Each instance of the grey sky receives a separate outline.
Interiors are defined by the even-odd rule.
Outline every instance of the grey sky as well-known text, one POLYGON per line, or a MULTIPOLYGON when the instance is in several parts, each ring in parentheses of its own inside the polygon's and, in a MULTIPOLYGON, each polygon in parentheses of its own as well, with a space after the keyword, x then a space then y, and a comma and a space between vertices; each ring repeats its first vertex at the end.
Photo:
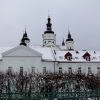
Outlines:
POLYGON ((59 46, 62 42, 62 35, 65 39, 67 38, 68 30, 68 25, 70 30, 73 40, 74 38, 75 43, 74 44, 75 49, 80 50, 86 49, 89 50, 100 50, 100 0, 0 0, 0 46, 15 46, 19 45, 21 39, 23 34, 23 30, 25 30, 25 24, 26 26, 27 32, 31 42, 29 43, 34 45, 38 44, 42 44, 42 35, 46 29, 46 26, 48 14, 48 9, 50 12, 52 27, 52 28, 56 35, 57 44, 59 44, 59 46))

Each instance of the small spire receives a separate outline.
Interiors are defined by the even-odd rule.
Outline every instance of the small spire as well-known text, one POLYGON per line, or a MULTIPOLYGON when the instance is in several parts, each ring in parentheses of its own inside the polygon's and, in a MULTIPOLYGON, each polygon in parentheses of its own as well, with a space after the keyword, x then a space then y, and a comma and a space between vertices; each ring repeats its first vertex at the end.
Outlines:
POLYGON ((63 36, 62 46, 65 46, 64 38, 63 36))
POLYGON ((70 33, 69 29, 69 25, 68 28, 68 33, 70 33))
POLYGON ((25 26, 25 34, 26 32, 26 24, 25 26))
POLYGON ((69 25, 68 28, 68 37, 70 40, 71 36, 69 29, 69 25))
POLYGON ((49 9, 48 11, 48 18, 50 18, 49 9))

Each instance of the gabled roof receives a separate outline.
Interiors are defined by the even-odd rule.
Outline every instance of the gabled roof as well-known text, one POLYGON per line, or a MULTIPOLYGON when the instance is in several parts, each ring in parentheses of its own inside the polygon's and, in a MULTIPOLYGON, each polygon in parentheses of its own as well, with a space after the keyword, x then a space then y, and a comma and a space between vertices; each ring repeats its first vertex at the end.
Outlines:
POLYGON ((54 50, 54 48, 52 47, 48 47, 36 46, 32 46, 28 47, 21 45, 23 46, 18 46, 14 48, 15 47, 0 47, 0 58, 2 61, 2 56, 9 56, 14 54, 15 51, 16 53, 19 49, 19 51, 22 50, 21 53, 23 50, 27 52, 28 51, 31 53, 29 54, 33 54, 31 56, 34 54, 38 55, 36 56, 41 56, 42 58, 42 60, 47 61, 55 61, 56 58, 56 61, 63 62, 68 62, 67 59, 66 60, 64 56, 69 52, 69 54, 72 54, 72 57, 71 62, 86 62, 86 59, 83 58, 83 55, 87 54, 87 52, 89 52, 88 53, 90 56, 90 61, 88 62, 100 62, 100 51, 79 51, 75 52, 77 51, 63 51, 59 50, 59 51, 54 50))
POLYGON ((64 57, 67 58, 67 56, 71 56, 73 55, 69 52, 67 52, 64 57))
POLYGON ((36 56, 42 56, 42 54, 28 47, 21 45, 19 46, 18 46, 9 50, 2 53, 2 56, 33 56, 34 53, 36 56))
POLYGON ((83 56, 84 60, 86 56, 89 56, 90 59, 90 55, 87 51, 83 56))

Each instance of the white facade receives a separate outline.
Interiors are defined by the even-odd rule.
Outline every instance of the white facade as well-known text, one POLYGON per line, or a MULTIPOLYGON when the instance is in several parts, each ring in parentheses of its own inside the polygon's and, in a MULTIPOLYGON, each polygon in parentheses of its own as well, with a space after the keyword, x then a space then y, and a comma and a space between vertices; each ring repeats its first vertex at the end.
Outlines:
POLYGON ((28 47, 21 45, 6 51, 2 53, 1 53, 0 70, 1 71, 6 71, 10 66, 16 73, 16 71, 20 71, 20 67, 23 67, 23 70, 28 72, 32 72, 32 68, 34 67, 36 73, 43 73, 45 67, 46 72, 59 72, 59 70, 62 70, 62 72, 69 72, 69 67, 74 72, 78 71, 79 68, 81 68, 81 71, 85 73, 88 73, 89 68, 91 68, 91 72, 96 74, 98 72, 98 68, 100 68, 100 56, 99 58, 100 51, 88 51, 91 55, 91 57, 90 61, 86 61, 86 59, 84 59, 82 55, 84 55, 87 51, 79 51, 78 50, 79 54, 76 53, 76 51, 64 51, 58 50, 60 51, 56 51, 51 47, 39 47, 37 48, 33 46, 32 47, 28 47), (70 52, 72 55, 72 60, 68 61, 70 60, 65 59, 64 55, 68 52, 70 52))
MULTIPOLYGON (((42 35, 43 39, 43 44, 40 46, 31 46, 30 43, 29 45, 30 41, 27 36, 27 33, 24 34, 22 39, 20 45, 16 47, 8 47, 10 48, 4 47, 0 47, 0 71, 4 71, 8 70, 9 67, 13 69, 12 70, 16 72, 21 70, 19 69, 22 68, 23 68, 24 71, 31 72, 34 70, 34 72, 38 73, 51 72, 67 72, 71 71, 75 72, 79 70, 80 70, 84 73, 86 73, 91 72, 96 74, 96 73, 100 72, 100 51, 75 51, 74 48, 74 42, 72 38, 71 39, 71 35, 69 32, 68 39, 67 38, 66 41, 65 46, 60 46, 56 45, 56 35, 52 30, 48 30, 42 35), (50 33, 47 33, 48 32, 50 33)), ((50 28, 49 25, 53 25, 49 22, 48 23, 48 29, 50 28)), ((26 30, 25 31, 26 33, 26 30)))

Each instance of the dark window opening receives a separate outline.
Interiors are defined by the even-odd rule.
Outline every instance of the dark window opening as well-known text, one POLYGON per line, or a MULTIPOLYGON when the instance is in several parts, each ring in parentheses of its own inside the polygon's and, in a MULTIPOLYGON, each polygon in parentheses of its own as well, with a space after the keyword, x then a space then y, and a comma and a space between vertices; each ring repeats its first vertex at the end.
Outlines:
POLYGON ((88 67, 88 73, 89 75, 92 74, 91 67, 88 67))
POLYGON ((46 72, 46 67, 43 67, 43 74, 47 73, 46 72))
POLYGON ((59 73, 62 73, 62 67, 59 67, 59 73))
POLYGON ((23 67, 20 67, 20 75, 23 76, 23 67))
POLYGON ((78 68, 78 73, 81 73, 81 67, 78 68))
POLYGON ((89 56, 85 56, 86 61, 90 61, 90 57, 89 56))
POLYGON ((69 68, 69 74, 73 73, 72 72, 72 68, 70 66, 69 68))
POLYGON ((36 74, 35 73, 35 67, 32 67, 32 73, 36 74))
POLYGON ((100 74, 100 67, 97 68, 97 73, 100 74))
POLYGON ((67 60, 71 60, 71 56, 67 56, 67 60))
POLYGON ((8 67, 8 75, 11 75, 12 73, 12 67, 8 67))

